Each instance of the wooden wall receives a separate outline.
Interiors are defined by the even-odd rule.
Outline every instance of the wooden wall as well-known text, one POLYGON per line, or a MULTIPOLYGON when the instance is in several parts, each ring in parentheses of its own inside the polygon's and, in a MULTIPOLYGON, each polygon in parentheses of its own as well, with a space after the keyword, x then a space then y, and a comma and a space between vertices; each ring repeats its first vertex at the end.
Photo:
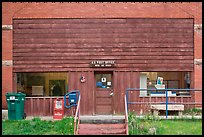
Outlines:
MULTIPOLYGON (((124 113, 124 94, 127 87, 139 87, 139 71, 193 71, 193 61, 194 57, 193 50, 193 19, 169 19, 159 18, 155 19, 145 18, 99 19, 93 18, 95 19, 13 19, 13 25, 14 29, 13 34, 13 72, 67 72, 68 75, 69 91, 76 89, 80 90, 82 98, 81 103, 81 115, 91 115, 95 112, 94 107, 94 71, 106 71, 108 70, 113 71, 114 83, 114 113, 119 114, 124 113), (90 68, 90 62, 94 60, 113 60, 117 63, 115 68, 90 68), (79 79, 82 74, 85 75, 87 82, 81 83, 79 79)), ((136 100, 138 96, 134 96, 136 100)))
POLYGON ((13 25, 14 29, 13 34, 13 56, 14 72, 34 72, 80 70, 89 70, 91 60, 116 60, 116 69, 121 69, 141 71, 193 71, 193 19, 185 19, 143 18, 103 19, 99 19, 93 18, 95 19, 13 19, 13 25))
MULTIPOLYGON (((96 111, 94 108, 95 102, 95 96, 94 85, 95 87, 94 78, 94 71, 71 71, 67 73, 68 77, 68 91, 77 90, 79 90, 81 94, 81 101, 80 114, 83 115, 94 115, 96 111), (85 83, 81 83, 80 80, 81 75, 83 75, 87 78, 85 83)), ((114 91, 113 100, 113 114, 119 115, 124 114, 124 98, 125 92, 127 88, 138 88, 139 86, 140 77, 140 73, 136 71, 113 71, 113 93, 114 91)), ((28 116, 49 116, 53 115, 53 102, 55 97, 28 97, 26 98, 25 107, 25 112, 26 112, 28 116)), ((136 112, 138 115, 142 109, 144 113, 148 113, 150 109, 150 104, 158 103, 165 102, 166 98, 164 97, 139 97, 140 92, 138 91, 129 91, 129 95, 128 100, 130 102, 138 102, 138 104, 130 104, 129 107, 129 111, 131 111, 136 112)), ((169 102, 181 103, 185 105, 185 109, 192 108, 195 106, 194 101, 193 94, 190 95, 192 96, 184 96, 169 97, 169 102)), ((65 109, 65 115, 73 115, 72 109, 65 109)))
POLYGON ((92 115, 94 112, 94 85, 95 87, 94 80, 94 72, 92 71, 81 71, 75 72, 77 71, 72 71, 68 73, 69 76, 69 80, 68 80, 70 84, 67 86, 69 86, 68 89, 70 91, 75 90, 79 90, 81 95, 80 113, 82 115, 92 115), (80 81, 80 77, 83 75, 84 75, 86 79, 86 81, 85 83, 81 83, 80 81))
MULTIPOLYGON (((26 116, 53 116, 54 106, 54 100, 57 98, 63 99, 65 97, 26 97, 25 101, 24 110, 25 114, 26 112, 26 116)), ((69 116, 74 115, 73 107, 70 109, 64 108, 64 116, 69 116)))
POLYGON ((139 85, 140 77, 139 72, 131 71, 115 71, 113 75, 114 79, 114 97, 113 101, 115 114, 124 114, 125 110, 124 102, 124 98, 125 92, 127 88, 135 87, 139 87, 139 85))
MULTIPOLYGON (((80 114, 83 115, 94 115, 96 111, 94 107, 95 103, 95 93, 94 88, 95 84, 94 79, 94 71, 82 71, 84 72, 78 71, 71 71, 66 74, 70 75, 68 77, 68 91, 77 90, 79 90, 81 94, 81 99, 80 114), (80 81, 80 77, 82 74, 86 77, 86 81, 85 83, 81 83, 80 81)), ((114 71, 113 74, 113 93, 114 91, 113 100, 113 113, 118 115, 123 114, 124 114, 124 97, 126 88, 133 87, 138 87, 139 85, 139 72, 131 71, 114 71)), ((25 108, 25 112, 26 112, 28 116, 38 116, 36 115, 46 116, 53 115, 53 106, 54 98, 57 98, 55 97, 28 97, 27 99, 26 97, 25 108)), ((65 109, 65 115, 72 115, 72 110, 68 109, 65 109)))

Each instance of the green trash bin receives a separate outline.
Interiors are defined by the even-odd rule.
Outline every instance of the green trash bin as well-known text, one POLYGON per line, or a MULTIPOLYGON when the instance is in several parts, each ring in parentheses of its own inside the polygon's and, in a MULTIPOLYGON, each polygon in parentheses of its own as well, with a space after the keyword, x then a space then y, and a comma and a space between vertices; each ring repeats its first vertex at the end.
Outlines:
POLYGON ((24 107, 25 101, 25 97, 26 95, 22 93, 18 92, 20 93, 8 93, 6 94, 6 98, 8 106, 8 119, 11 120, 21 120, 25 118, 24 107))

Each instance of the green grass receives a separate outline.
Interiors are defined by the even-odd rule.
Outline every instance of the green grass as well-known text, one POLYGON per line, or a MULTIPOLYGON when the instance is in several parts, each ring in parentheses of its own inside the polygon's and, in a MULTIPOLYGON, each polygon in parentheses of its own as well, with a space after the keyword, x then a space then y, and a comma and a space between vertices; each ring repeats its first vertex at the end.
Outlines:
POLYGON ((132 135, 202 135, 202 119, 198 120, 199 119, 174 119, 170 120, 164 119, 160 119, 156 117, 149 115, 145 116, 145 118, 143 119, 136 118, 136 115, 132 114, 129 114, 129 134, 132 135))
POLYGON ((188 109, 184 110, 183 114, 188 115, 202 115, 202 109, 194 108, 190 108, 192 109, 188 109))
MULTIPOLYGON (((135 114, 131 113, 129 113, 129 135, 202 135, 202 120, 194 119, 171 119, 173 120, 160 119, 151 115, 146 115, 143 119, 137 118, 135 114)), ((2 134, 5 135, 73 135, 74 131, 73 132, 74 124, 74 118, 72 117, 67 117, 63 119, 58 121, 52 121, 40 120, 40 118, 35 118, 31 120, 6 120, 2 121, 2 134)))
POLYGON ((31 120, 8 120, 2 121, 2 134, 5 135, 73 135, 74 133, 74 118, 72 117, 66 117, 61 120, 55 121, 50 121, 42 120, 39 118, 35 118, 31 120))

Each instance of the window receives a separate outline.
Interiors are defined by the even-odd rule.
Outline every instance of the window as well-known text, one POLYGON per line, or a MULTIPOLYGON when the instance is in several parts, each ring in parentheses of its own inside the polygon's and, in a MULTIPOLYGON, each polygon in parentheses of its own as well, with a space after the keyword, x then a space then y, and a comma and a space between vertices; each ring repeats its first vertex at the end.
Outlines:
POLYGON ((54 72, 56 73, 17 73, 17 92, 21 92, 26 94, 26 96, 63 96, 67 93, 68 89, 67 90, 68 84, 67 86, 68 80, 67 73, 60 73, 54 72))
MULTIPOLYGON (((155 90, 159 87, 157 87, 158 79, 159 77, 163 79, 162 82, 162 88, 175 89, 181 89, 179 88, 185 89, 190 88, 190 72, 141 72, 140 75, 140 88, 147 89, 149 90, 141 90, 140 92, 140 96, 150 96, 150 95, 155 93, 155 92, 159 94, 159 93, 160 92, 155 90), (155 89, 151 91, 149 89, 155 89)), ((182 92, 180 91, 171 91, 172 95, 181 95, 182 92)), ((190 95, 188 90, 187 92, 186 90, 185 95, 190 95)), ((161 91, 161 93, 163 96, 162 92, 165 93, 165 91, 161 91)))
POLYGON ((112 74, 108 73, 110 74, 106 74, 100 73, 102 74, 95 74, 96 83, 96 87, 99 88, 112 88, 112 74))

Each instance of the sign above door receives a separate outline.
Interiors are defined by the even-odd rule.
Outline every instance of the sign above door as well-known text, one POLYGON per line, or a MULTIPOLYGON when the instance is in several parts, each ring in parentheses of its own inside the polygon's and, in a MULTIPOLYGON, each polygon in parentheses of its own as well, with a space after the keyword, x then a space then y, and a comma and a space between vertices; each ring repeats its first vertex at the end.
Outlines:
POLYGON ((90 63, 90 67, 115 67, 116 65, 114 60, 101 61, 95 60, 97 61, 91 61, 90 63))

